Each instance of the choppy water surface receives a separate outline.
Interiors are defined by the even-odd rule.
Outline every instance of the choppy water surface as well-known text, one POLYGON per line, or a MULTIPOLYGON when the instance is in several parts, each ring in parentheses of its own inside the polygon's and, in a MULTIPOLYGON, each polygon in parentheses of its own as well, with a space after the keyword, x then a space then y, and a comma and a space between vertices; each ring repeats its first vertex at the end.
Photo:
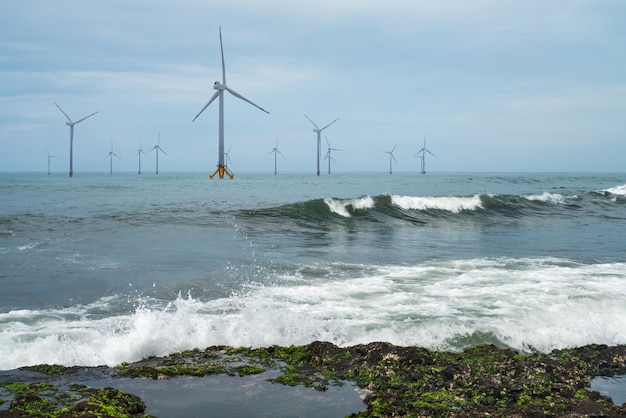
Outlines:
POLYGON ((254 346, 304 344, 320 339, 343 345, 385 340, 396 344, 455 350, 487 342, 518 349, 543 351, 591 343, 626 344, 626 174, 336 174, 326 176, 241 174, 231 181, 209 180, 207 174, 77 174, 72 180, 62 175, 4 173, 0 175, 0 370, 41 363, 73 365, 107 365, 217 344, 254 346))

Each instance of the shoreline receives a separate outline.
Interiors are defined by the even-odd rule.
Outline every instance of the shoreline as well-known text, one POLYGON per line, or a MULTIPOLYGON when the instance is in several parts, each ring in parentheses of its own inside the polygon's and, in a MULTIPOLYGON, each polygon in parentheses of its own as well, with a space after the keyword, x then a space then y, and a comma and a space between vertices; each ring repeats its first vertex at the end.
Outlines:
POLYGON ((274 408, 267 416, 280 416, 298 405, 303 405, 297 416, 334 416, 329 408, 320 415, 313 415, 319 405, 332 406, 339 416, 362 417, 407 416, 444 416, 467 417, 481 415, 512 416, 591 416, 618 417, 626 415, 626 404, 615 405, 610 398, 588 388, 593 377, 626 375, 626 346, 593 345, 544 353, 524 353, 491 345, 482 345, 459 352, 438 352, 416 347, 405 347, 379 342, 342 348, 326 342, 315 342, 303 346, 272 346, 258 349, 215 346, 200 350, 192 350, 114 367, 72 367, 41 365, 0 372, 0 417, 67 416, 95 417, 99 408, 115 409, 122 416, 135 417, 160 416, 194 416, 193 412, 215 406, 231 392, 244 412, 240 416, 250 416, 250 411, 260 412, 265 399, 274 400, 265 404, 274 408), (227 390, 201 406, 197 401, 210 387, 217 388, 226 386, 227 390), (56 405, 47 404, 48 410, 32 414, 36 405, 51 399, 56 401, 56 405), (154 406, 157 399, 161 405, 174 405, 167 412, 154 406), (169 384, 169 390, 153 389, 160 384, 161 389, 169 384), (58 415, 61 408, 66 415, 58 415))

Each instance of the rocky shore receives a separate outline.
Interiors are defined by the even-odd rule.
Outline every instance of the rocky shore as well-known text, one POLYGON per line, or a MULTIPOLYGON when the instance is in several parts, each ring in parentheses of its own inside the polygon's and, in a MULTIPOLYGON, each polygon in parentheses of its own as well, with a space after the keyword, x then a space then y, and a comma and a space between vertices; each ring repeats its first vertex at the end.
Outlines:
MULTIPOLYGON (((373 343, 348 347, 340 347, 324 342, 315 342, 305 346, 273 346, 255 349, 218 346, 184 352, 115 367, 69 367, 50 365, 27 367, 12 371, 0 372, 0 417, 151 417, 146 412, 146 404, 137 394, 122 391, 111 386, 97 387, 72 382, 73 378, 87 373, 107 381, 131 378, 138 383, 192 376, 226 375, 239 376, 259 375, 270 370, 276 371, 269 380, 277 385, 296 386, 324 392, 338 385, 354 382, 363 394, 363 410, 346 415, 353 417, 467 417, 486 416, 509 417, 626 417, 626 405, 615 405, 610 398, 588 389, 591 378, 626 374, 626 346, 594 345, 545 353, 524 353, 489 345, 478 346, 458 353, 432 351, 416 347, 402 347, 384 343, 373 343)), ((183 404, 179 416, 186 416, 183 404)))

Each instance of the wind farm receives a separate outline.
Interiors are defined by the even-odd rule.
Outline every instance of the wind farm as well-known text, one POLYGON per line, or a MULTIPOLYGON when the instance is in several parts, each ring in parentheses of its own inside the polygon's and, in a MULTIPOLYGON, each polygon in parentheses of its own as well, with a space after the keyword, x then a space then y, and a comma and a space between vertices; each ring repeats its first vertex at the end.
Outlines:
MULTIPOLYGON (((220 25, 218 31, 219 35, 220 59, 215 61, 221 65, 221 78, 213 83, 214 94, 191 121, 195 122, 213 102, 218 101, 217 115, 218 119, 217 135, 218 139, 218 150, 217 167, 209 176, 212 180, 216 175, 220 179, 227 177, 233 180, 232 163, 230 152, 233 144, 225 151, 225 92, 255 107, 265 113, 270 114, 267 110, 232 89, 227 83, 223 39, 220 25)), ((338 117, 324 125, 319 125, 304 112, 305 117, 311 124, 316 137, 316 175, 320 177, 322 160, 328 160, 327 174, 331 174, 333 161, 336 162, 334 154, 342 149, 332 147, 326 135, 324 135, 327 145, 326 152, 322 155, 321 134, 338 121, 338 117)), ((157 142, 146 154, 143 149, 140 140, 140 146, 136 151, 138 165, 137 174, 142 174, 142 154, 147 157, 150 152, 155 152, 155 174, 160 174, 159 159, 160 152, 169 157, 167 153, 160 145, 160 129, 157 142)), ((72 120, 69 116, 55 101, 55 105, 67 119, 66 125, 70 127, 70 165, 69 176, 73 177, 73 150, 74 126, 95 115, 97 111, 90 114, 76 121, 72 120)), ((415 155, 421 159, 420 170, 421 175, 426 173, 426 154, 436 157, 426 146, 426 136, 424 135, 423 147, 415 155)), ((274 153, 274 174, 278 174, 278 154, 284 159, 286 158, 278 147, 278 136, 277 134, 276 145, 268 154, 274 153)), ((393 166, 398 163, 394 154, 398 143, 389 151, 381 151, 389 155, 389 173, 393 174, 393 166)), ((113 158, 122 159, 112 151, 105 157, 110 159, 109 173, 112 173, 113 158)), ((243 161, 250 161, 250 152, 255 148, 244 146, 243 161)), ((50 159, 55 156, 48 155, 48 174, 50 171, 50 159)), ((367 150, 365 146, 359 149, 361 156, 367 150)), ((290 137, 299 135, 291 128, 290 137)), ((343 131, 340 137, 345 138, 346 131, 343 131)), ((242 119, 238 115, 236 119, 242 119)))
POLYGON ((149 152, 156 151, 156 170, 155 174, 159 174, 159 151, 169 157, 167 153, 160 147, 160 131, 159 129, 158 137, 158 141, 156 145, 151 149, 150 148, 149 152))
POLYGON ((214 173, 210 176, 211 180, 217 173, 220 179, 223 179, 225 174, 233 180, 234 176, 227 168, 225 160, 224 145, 224 91, 228 91, 232 95, 256 107, 262 111, 269 114, 269 112, 251 101, 227 86, 223 46, 221 30, 221 26, 220 25, 219 30, 222 69, 222 82, 215 81, 213 86, 216 91, 208 102, 196 116, 193 120, 194 122, 216 98, 219 98, 219 102, 218 149, 218 159, 217 168, 214 173))
POLYGON ((75 125, 94 115, 98 113, 98 111, 86 116, 79 120, 74 122, 60 106, 55 102, 56 107, 64 114, 67 119, 66 126, 70 126, 70 158, 69 177, 73 177, 73 149, 74 127, 75 125))

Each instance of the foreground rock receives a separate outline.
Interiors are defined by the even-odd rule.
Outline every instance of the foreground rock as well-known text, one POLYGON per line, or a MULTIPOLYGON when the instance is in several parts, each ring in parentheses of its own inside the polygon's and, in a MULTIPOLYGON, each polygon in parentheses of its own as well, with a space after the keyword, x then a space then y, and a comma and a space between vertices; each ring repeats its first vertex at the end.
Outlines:
MULTIPOLYGON (((585 389, 592 377, 626 374, 626 346, 592 345, 580 348, 556 351, 549 354, 535 353, 522 353, 489 345, 472 348, 460 353, 439 352, 413 347, 400 347, 385 343, 374 343, 343 348, 325 342, 315 342, 306 346, 248 348, 212 347, 175 354, 164 358, 154 358, 131 364, 123 364, 113 369, 99 368, 113 376, 158 379, 165 379, 183 375, 200 376, 222 373, 241 376, 260 373, 267 369, 279 369, 282 373, 271 381, 288 385, 302 385, 323 391, 330 385, 354 381, 369 394, 364 399, 366 410, 350 415, 354 417, 390 417, 413 416, 468 417, 485 416, 524 417, 626 417, 626 405, 615 406, 609 398, 585 389)), ((0 411, 0 416, 24 417, 29 416, 71 417, 120 416, 136 417, 145 416, 143 403, 135 395, 111 392, 94 400, 87 388, 55 406, 48 404, 46 410, 36 412, 36 407, 45 396, 31 388, 23 392, 15 382, 0 382, 5 392, 14 394, 7 411, 0 411), (115 408, 116 416, 96 409, 100 408, 115 408)), ((59 366, 39 366, 21 370, 52 374, 69 374, 90 368, 67 368, 59 366)))

